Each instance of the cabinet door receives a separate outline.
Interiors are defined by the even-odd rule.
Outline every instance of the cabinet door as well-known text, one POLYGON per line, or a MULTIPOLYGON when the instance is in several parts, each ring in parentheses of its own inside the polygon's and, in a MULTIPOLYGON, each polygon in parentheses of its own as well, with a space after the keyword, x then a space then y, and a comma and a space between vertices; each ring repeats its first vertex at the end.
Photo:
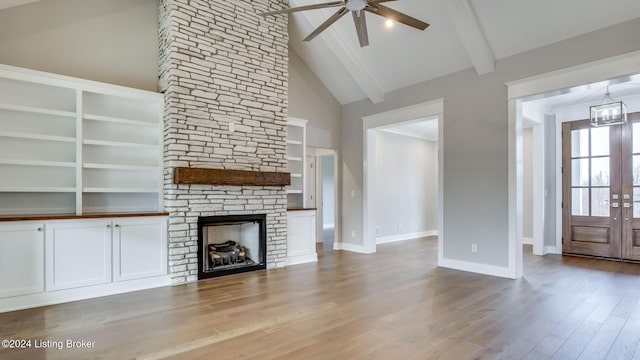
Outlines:
POLYGON ((317 261, 316 244, 316 233, 315 210, 309 210, 305 211, 289 211, 287 214, 288 219, 287 224, 287 235, 288 239, 287 243, 288 263, 290 265, 317 261))
POLYGON ((111 257, 112 253, 111 242, 111 220, 100 220, 86 220, 57 222, 47 226, 46 236, 47 250, 47 290, 59 290, 107 283, 111 282, 111 257))
POLYGON ((114 281, 120 281, 165 275, 167 271, 167 221, 166 217, 158 218, 146 218, 114 219, 114 281))
POLYGON ((0 229, 0 298, 44 292, 44 233, 42 224, 1 224, 0 229))

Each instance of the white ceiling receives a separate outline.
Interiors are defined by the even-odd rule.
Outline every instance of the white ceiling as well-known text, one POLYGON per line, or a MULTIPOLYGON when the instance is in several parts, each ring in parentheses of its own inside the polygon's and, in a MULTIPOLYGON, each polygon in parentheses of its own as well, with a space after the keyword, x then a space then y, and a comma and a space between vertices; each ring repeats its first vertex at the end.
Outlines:
MULTIPOLYGON (((493 71, 495 60, 550 44, 639 17, 640 13, 640 0, 400 0, 385 3, 385 5, 431 24, 424 32, 399 24, 390 29, 385 28, 383 19, 367 12, 370 47, 360 48, 351 15, 345 16, 310 43, 301 40, 338 9, 321 9, 295 13, 290 16, 290 45, 342 104, 368 98, 375 103, 383 101, 384 93, 471 67, 481 74, 493 71)), ((329 0, 289 0, 291 7, 321 3, 329 0)))

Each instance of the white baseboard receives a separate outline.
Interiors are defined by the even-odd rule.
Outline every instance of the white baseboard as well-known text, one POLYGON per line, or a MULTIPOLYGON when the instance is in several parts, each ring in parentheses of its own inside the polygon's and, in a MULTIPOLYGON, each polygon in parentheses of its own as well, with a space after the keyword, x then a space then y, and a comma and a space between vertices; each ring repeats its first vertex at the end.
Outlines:
POLYGON ((335 228, 335 224, 323 224, 323 229, 333 229, 335 228))
POLYGON ((376 238, 376 244, 381 244, 395 242, 409 240, 429 236, 438 236, 438 230, 430 230, 426 231, 396 235, 384 236, 376 238))
POLYGON ((515 279, 515 272, 511 269, 506 267, 502 267, 484 264, 474 263, 465 261, 450 259, 439 259, 437 266, 451 269, 464 271, 499 277, 507 278, 511 279, 515 279))
POLYGON ((307 263, 313 262, 317 262, 318 260, 317 253, 313 252, 313 253, 302 254, 300 255, 288 256, 287 261, 287 266, 289 266, 307 263))
POLYGON ((562 249, 552 245, 550 246, 544 246, 543 254, 562 254, 562 249))
POLYGON ((367 250, 364 246, 360 245, 356 245, 347 243, 342 243, 334 242, 334 250, 342 250, 366 254, 375 253, 375 250, 367 250))
POLYGON ((533 245, 534 239, 529 237, 523 237, 522 240, 522 244, 524 244, 533 245))
POLYGON ((171 280, 169 275, 140 279, 76 288, 45 292, 34 294, 10 297, 0 299, 0 313, 36 307, 63 303, 100 297, 166 286, 171 286, 171 280))

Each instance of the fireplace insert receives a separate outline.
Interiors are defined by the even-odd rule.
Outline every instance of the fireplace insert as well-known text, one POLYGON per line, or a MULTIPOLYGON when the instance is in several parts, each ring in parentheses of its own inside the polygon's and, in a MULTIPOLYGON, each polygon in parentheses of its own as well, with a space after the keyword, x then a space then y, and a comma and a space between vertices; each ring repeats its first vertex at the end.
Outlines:
POLYGON ((198 279, 202 279, 231 274, 257 270, 266 269, 266 215, 262 214, 252 215, 235 215, 202 217, 198 219, 198 279))

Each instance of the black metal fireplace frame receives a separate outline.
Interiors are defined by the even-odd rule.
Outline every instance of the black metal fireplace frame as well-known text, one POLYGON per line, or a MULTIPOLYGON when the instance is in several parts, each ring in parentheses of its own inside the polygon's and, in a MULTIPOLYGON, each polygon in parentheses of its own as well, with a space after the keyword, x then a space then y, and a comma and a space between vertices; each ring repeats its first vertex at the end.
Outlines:
POLYGON ((198 278, 199 280, 234 274, 266 269, 266 260, 267 246, 266 241, 267 237, 266 214, 248 214, 244 215, 227 215, 200 217, 198 220, 198 249, 197 253, 198 259, 198 278), (204 271, 206 264, 204 262, 203 243, 204 239, 203 234, 203 229, 205 226, 214 225, 228 222, 257 222, 259 227, 259 241, 261 249, 260 256, 256 264, 243 266, 229 269, 225 269, 214 271, 204 271))

